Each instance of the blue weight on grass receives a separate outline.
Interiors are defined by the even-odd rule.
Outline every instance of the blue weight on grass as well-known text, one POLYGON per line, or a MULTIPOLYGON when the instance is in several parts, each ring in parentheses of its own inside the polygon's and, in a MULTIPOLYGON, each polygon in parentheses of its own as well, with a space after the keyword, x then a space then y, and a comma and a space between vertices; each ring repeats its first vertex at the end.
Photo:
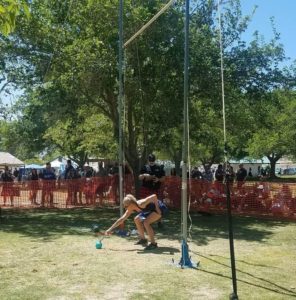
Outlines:
POLYGON ((96 244, 96 249, 101 249, 102 247, 102 242, 101 241, 97 241, 96 244))

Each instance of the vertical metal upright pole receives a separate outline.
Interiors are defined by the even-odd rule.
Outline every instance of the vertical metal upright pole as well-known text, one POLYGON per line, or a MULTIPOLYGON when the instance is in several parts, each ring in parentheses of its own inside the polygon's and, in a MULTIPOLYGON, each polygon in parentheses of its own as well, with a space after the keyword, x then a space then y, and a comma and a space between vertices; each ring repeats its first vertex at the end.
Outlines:
POLYGON ((235 262, 234 244, 233 231, 232 214, 231 201, 231 197, 229 183, 229 175, 227 156, 227 145, 226 128, 225 105, 224 77, 224 68, 223 51, 222 28, 221 15, 220 4, 220 0, 218 0, 218 6, 219 28, 219 37, 220 49, 221 85, 222 99, 223 121, 224 144, 225 166, 225 185, 227 201, 227 205, 228 227, 229 235, 230 255, 231 261, 232 279, 233 291, 228 298, 231 300, 238 300, 237 289, 236 269, 235 262))
POLYGON ((182 199, 181 197, 182 205, 182 236, 183 242, 187 243, 187 197, 188 193, 187 182, 188 157, 188 97, 188 93, 189 87, 188 83, 189 79, 189 6, 190 0, 185 0, 185 13, 184 32, 185 36, 184 47, 184 97, 183 120, 184 121, 183 128, 183 140, 182 159, 183 163, 182 168, 182 199))
POLYGON ((124 95, 123 84, 123 54, 124 56, 123 49, 123 0, 119 0, 119 42, 118 57, 119 55, 118 62, 119 89, 118 98, 118 119, 119 141, 119 187, 120 207, 120 216, 124 215, 123 214, 123 126, 122 122, 123 104, 124 95))
POLYGON ((188 110, 189 74, 189 10, 190 2, 189 0, 185 0, 185 10, 184 33, 185 37, 184 46, 184 103, 183 114, 184 120, 183 129, 182 162, 183 160, 182 171, 182 195, 181 199, 182 203, 181 210, 181 217, 182 223, 181 227, 182 235, 182 256, 179 264, 182 268, 187 267, 191 268, 195 266, 192 263, 190 258, 189 253, 187 242, 188 230, 187 226, 188 208, 188 183, 187 175, 188 165, 188 155, 189 151, 188 146, 189 137, 188 118, 189 113, 188 110))

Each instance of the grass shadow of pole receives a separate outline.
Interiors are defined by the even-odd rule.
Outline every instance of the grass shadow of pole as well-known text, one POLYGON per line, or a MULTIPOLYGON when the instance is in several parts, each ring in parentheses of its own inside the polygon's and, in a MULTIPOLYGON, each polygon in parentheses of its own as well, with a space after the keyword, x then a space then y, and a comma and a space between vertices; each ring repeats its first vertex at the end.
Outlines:
POLYGON ((236 275, 235 256, 234 249, 233 228, 233 221, 231 207, 231 199, 230 192, 229 179, 230 173, 226 170, 225 183, 226 195, 227 203, 227 207, 228 227, 229 238, 230 254, 231 263, 232 279, 233 291, 231 295, 230 293, 229 299, 232 300, 236 300, 238 299, 237 290, 237 280, 236 275))
MULTIPOLYGON (((258 277, 248 272, 243 271, 239 269, 236 269, 237 271, 238 272, 246 275, 258 280, 260 280, 284 291, 285 292, 282 292, 278 290, 267 287, 266 287, 245 281, 241 279, 238 279, 238 281, 258 287, 267 289, 267 290, 291 296, 296 297, 296 292, 293 291, 289 289, 279 285, 275 283, 260 277, 258 277)), ((225 267, 230 269, 230 266, 208 257, 199 253, 193 252, 194 253, 208 260, 225 267)), ((221 277, 230 278, 229 276, 223 275, 222 274, 204 270, 202 270, 202 271, 221 276, 221 277)))
MULTIPOLYGON (((237 279, 238 282, 244 283, 251 286, 256 287, 263 289, 279 294, 287 296, 291 296, 296 298, 296 293, 292 291, 288 290, 289 292, 280 291, 275 289, 264 286, 244 280, 240 279, 237 279)), ((232 279, 231 277, 223 274, 217 273, 210 271, 202 269, 198 269, 198 271, 200 271, 209 274, 224 278, 231 279, 232 279)))

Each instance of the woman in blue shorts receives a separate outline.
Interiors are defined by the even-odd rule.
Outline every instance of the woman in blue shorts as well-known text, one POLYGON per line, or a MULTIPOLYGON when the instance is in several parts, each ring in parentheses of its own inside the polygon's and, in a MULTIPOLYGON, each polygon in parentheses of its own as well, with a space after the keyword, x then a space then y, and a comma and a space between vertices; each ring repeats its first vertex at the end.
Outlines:
POLYGON ((138 215, 134 219, 137 229, 139 236, 139 241, 135 244, 146 246, 144 250, 151 250, 157 248, 157 244, 155 241, 154 233, 153 229, 150 225, 156 222, 160 219, 162 215, 162 211, 160 207, 162 205, 155 194, 152 195, 140 200, 136 200, 134 196, 130 194, 125 196, 123 201, 123 205, 126 210, 124 214, 104 233, 110 234, 113 230, 121 224, 134 212, 138 212, 138 215), (147 240, 145 237, 145 229, 150 241, 150 245, 147 245, 147 240))

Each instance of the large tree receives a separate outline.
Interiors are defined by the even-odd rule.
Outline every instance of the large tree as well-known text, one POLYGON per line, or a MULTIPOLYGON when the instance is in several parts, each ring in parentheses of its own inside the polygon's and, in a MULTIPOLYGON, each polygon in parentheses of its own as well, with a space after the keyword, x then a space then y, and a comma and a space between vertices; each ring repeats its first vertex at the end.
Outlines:
MULTIPOLYGON (((58 147, 61 152, 80 157, 103 153, 107 138, 110 155, 114 157, 113 141, 117 139, 119 121, 117 106, 118 89, 117 74, 118 40, 118 4, 111 1, 78 1, 74 6, 72 1, 33 0, 31 4, 31 20, 22 18, 13 37, 1 39, 2 61, 6 63, 4 70, 8 75, 13 71, 6 66, 13 66, 13 70, 18 76, 18 86, 25 89, 18 123, 30 122, 27 135, 38 139, 38 151, 58 147), (105 131, 110 125, 107 120, 112 123, 112 129, 101 139, 87 133, 88 128, 99 136, 99 130, 105 131), (103 127, 89 126, 89 120, 97 120, 103 127)), ((136 174, 150 151, 157 150, 180 162, 183 112, 183 1, 178 1, 171 8, 125 49, 125 75, 124 144, 126 157, 136 174)), ((285 57, 277 39, 262 44, 257 35, 249 46, 241 40, 241 34, 246 28, 249 18, 241 15, 239 1, 233 0, 226 4, 223 16, 223 29, 225 91, 228 146, 230 155, 241 156, 247 151, 247 142, 256 130, 255 122, 256 116, 251 108, 262 95, 285 81, 287 77, 278 66, 285 57)), ((192 4, 197 6, 191 16, 190 45, 190 136, 191 152, 195 161, 216 163, 221 161, 223 154, 223 130, 219 39, 217 21, 217 8, 214 1, 202 0, 192 4)), ((163 7, 164 1, 154 0, 145 4, 135 1, 125 1, 124 16, 124 40, 128 39, 163 7)))
POLYGON ((275 177, 275 170, 276 162, 285 155, 289 155, 293 154, 293 147, 295 144, 295 139, 296 131, 295 127, 290 125, 295 124, 294 120, 295 106, 295 94, 285 90, 279 91, 272 91, 259 101, 253 106, 254 114, 256 110, 257 119, 255 121, 256 129, 248 143, 248 148, 249 154, 255 157, 261 158, 265 156, 269 159, 271 168, 270 173, 270 177, 275 177))

